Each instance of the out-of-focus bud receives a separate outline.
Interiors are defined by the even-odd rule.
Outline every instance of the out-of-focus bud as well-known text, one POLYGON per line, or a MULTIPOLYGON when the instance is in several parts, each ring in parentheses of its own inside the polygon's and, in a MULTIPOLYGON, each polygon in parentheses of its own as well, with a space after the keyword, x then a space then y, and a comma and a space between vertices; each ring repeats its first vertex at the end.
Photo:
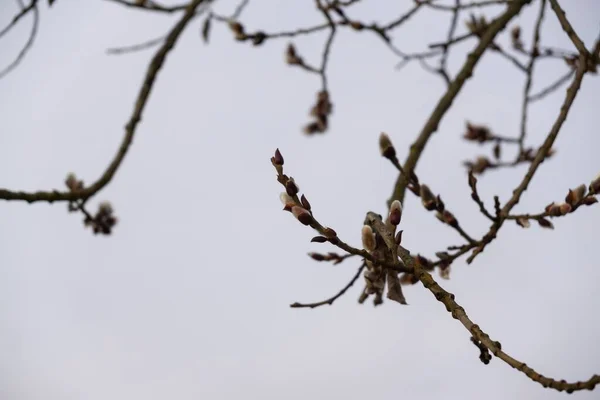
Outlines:
POLYGON ((77 179, 76 175, 73 173, 69 173, 65 181, 65 185, 67 186, 70 191, 75 192, 83 190, 84 186, 83 181, 77 179))
POLYGON ((307 210, 300 206, 293 206, 291 209, 292 214, 304 225, 310 225, 310 224, 313 220, 312 216, 311 215, 307 210))
POLYGON ((467 121, 466 126, 466 131, 463 137, 466 140, 471 141, 475 141, 481 143, 491 140, 492 136, 490 130, 486 126, 474 125, 467 121))
POLYGON ((280 199, 282 203, 284 206, 284 210, 289 211, 291 211, 292 207, 294 207, 296 204, 292 197, 287 194, 286 192, 282 192, 280 195, 280 199))
POLYGON ((252 42, 254 46, 258 46, 262 44, 265 40, 267 37, 265 33, 261 31, 259 31, 252 35, 252 42))
POLYGON ((363 247, 369 252, 373 252, 371 251, 375 250, 376 245, 375 236, 372 229, 369 225, 364 225, 361 232, 361 236, 363 247))
POLYGON ((286 51, 286 62, 290 65, 298 65, 303 63, 303 61, 301 57, 299 57, 293 44, 290 43, 287 48, 286 51))
POLYGON ((311 242, 322 243, 323 243, 327 242, 327 238, 322 236, 316 236, 311 239, 311 242))
POLYGON ((350 26, 354 29, 358 31, 364 29, 364 25, 361 22, 357 21, 352 21, 351 23, 350 21, 350 26))
POLYGON ((582 184, 583 185, 581 185, 574 189, 570 189, 566 197, 565 198, 566 203, 567 203, 572 206, 572 207, 576 205, 582 200, 586 193, 586 186, 582 184))
POLYGON ((594 204, 598 202, 598 200, 597 198, 592 196, 587 196, 589 197, 586 197, 582 200, 582 204, 590 206, 588 205, 590 205, 594 204))
POLYGON ((480 156, 474 161, 476 162, 466 161, 464 164, 475 174, 481 174, 484 172, 493 165, 488 158, 484 157, 485 156, 480 156))
POLYGON ((436 198, 429 188, 424 184, 420 184, 420 195, 422 203, 425 208, 430 211, 436 209, 436 198))
POLYGON ((399 200, 394 200, 392 203, 390 208, 389 219, 390 224, 396 226, 401 222, 402 212, 402 205, 399 200))
POLYGON ((229 23, 229 27, 232 32, 233 32, 236 39, 237 40, 243 40, 247 38, 246 34, 245 33, 244 28, 242 24, 236 21, 230 21, 229 23))
POLYGON ((379 144, 380 152, 382 156, 389 159, 393 159, 396 155, 396 152, 394 147, 389 137, 386 133, 382 132, 380 135, 379 140, 379 144))
POLYGON ((589 189, 591 193, 596 194, 600 193, 600 173, 590 184, 589 189))
POLYGON ((316 261, 323 261, 325 260, 325 256, 321 254, 317 253, 308 253, 309 256, 316 261))
POLYGON ((106 214, 112 214, 113 210, 113 208, 110 202, 106 201, 104 201, 99 204, 99 210, 98 208, 99 213, 106 214))
POLYGON ((537 221, 540 226, 544 228, 550 229, 554 229, 552 222, 547 219, 543 218, 539 218, 537 221))

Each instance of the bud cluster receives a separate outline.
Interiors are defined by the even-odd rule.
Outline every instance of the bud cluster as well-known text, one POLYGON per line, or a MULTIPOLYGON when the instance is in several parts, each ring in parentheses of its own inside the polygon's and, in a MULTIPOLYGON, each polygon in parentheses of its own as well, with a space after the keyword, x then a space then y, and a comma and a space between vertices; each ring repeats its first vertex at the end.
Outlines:
POLYGON ((315 119, 304 127, 304 132, 309 135, 320 133, 324 133, 328 127, 328 119, 332 112, 333 106, 330 100, 329 94, 327 90, 318 91, 316 102, 311 109, 310 116, 315 119))
POLYGON ((283 210, 291 213, 302 225, 311 226, 324 236, 318 236, 312 239, 312 242, 329 242, 336 245, 339 241, 337 234, 332 228, 324 227, 314 219, 312 211, 312 206, 304 194, 298 197, 300 189, 293 177, 286 176, 283 172, 284 159, 278 148, 270 160, 277 172, 277 181, 285 187, 285 192, 280 193, 280 200, 284 206, 283 210))
POLYGON ((94 216, 92 216, 87 212, 84 221, 84 225, 92 228, 94 234, 99 234, 110 235, 112 232, 112 230, 118 221, 117 217, 113 215, 114 210, 109 202, 103 202, 99 204, 98 210, 94 216))
MULTIPOLYGON (((99 233, 107 235, 111 234, 113 227, 117 224, 117 219, 113 214, 113 209, 109 202, 100 203, 97 213, 93 217, 86 209, 85 204, 85 200, 75 201, 69 202, 68 207, 69 212, 81 211, 85 216, 84 221, 84 226, 88 226, 92 227, 94 235, 99 233)), ((65 180, 65 184, 70 192, 81 192, 84 188, 84 184, 83 180, 79 180, 74 173, 70 173, 65 180)))

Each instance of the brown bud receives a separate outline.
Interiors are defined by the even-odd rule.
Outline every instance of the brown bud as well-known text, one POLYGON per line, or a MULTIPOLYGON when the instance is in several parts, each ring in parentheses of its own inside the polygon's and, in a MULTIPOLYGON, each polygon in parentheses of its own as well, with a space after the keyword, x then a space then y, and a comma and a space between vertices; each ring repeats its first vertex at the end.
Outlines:
POLYGON ((228 25, 232 32, 237 33, 244 33, 244 30, 243 25, 236 21, 229 21, 228 25))
POLYGON ((521 30, 520 26, 516 25, 511 30, 511 36, 512 40, 520 40, 521 30))
POLYGON ((337 234, 334 229, 327 227, 326 227, 323 232, 323 233, 326 237, 330 239, 333 238, 337 237, 337 234))
POLYGON ((311 239, 311 242, 319 243, 323 243, 327 242, 327 238, 326 238, 322 236, 316 236, 311 239))
POLYGON ((547 219, 543 218, 539 218, 537 221, 540 226, 544 228, 553 229, 554 229, 552 222, 547 219))
POLYGON ((291 209, 292 214, 304 225, 310 225, 310 224, 313 220, 313 219, 309 212, 302 207, 298 206, 293 206, 291 209))
POLYGON ((598 200, 597 198, 592 196, 587 196, 589 197, 586 197, 582 200, 582 204, 590 206, 588 205, 590 205, 594 204, 598 202, 598 200))
POLYGON ((304 194, 301 197, 301 203, 303 207, 309 211, 311 210, 311 206, 307 199, 306 198, 304 194))
POLYGON ((430 211, 436 209, 436 199, 434 195, 431 191, 425 184, 421 184, 420 187, 420 195, 422 203, 425 208, 430 211))
POLYGON ((286 191, 288 195, 293 197, 294 196, 299 192, 299 188, 298 187, 295 183, 292 177, 291 179, 288 179, 285 185, 286 191))
POLYGON ((478 126, 474 125, 467 121, 466 126, 466 131, 463 137, 466 140, 471 141, 475 141, 481 143, 491 140, 492 135, 488 127, 482 126, 478 126))
POLYGON ((325 260, 325 256, 321 255, 323 254, 315 253, 308 253, 308 255, 312 258, 317 261, 323 261, 325 260))
POLYGON ((260 31, 258 32, 256 32, 252 37, 252 41, 254 46, 258 46, 262 44, 265 40, 267 36, 266 35, 264 32, 260 31))
POLYGON ((361 22, 357 21, 352 21, 351 23, 350 21, 350 26, 354 29, 358 31, 364 29, 364 25, 361 22))
POLYGON ((390 210, 389 217, 389 221, 393 226, 397 226, 401 221, 402 213, 402 205, 399 200, 394 200, 391 205, 390 210))
POLYGON ((290 65, 296 65, 301 64, 303 63, 302 59, 298 56, 295 48, 293 44, 290 43, 287 48, 286 51, 286 62, 290 65))
POLYGON ((279 149, 277 148, 274 156, 273 161, 276 165, 280 165, 280 166, 284 165, 284 159, 279 149))

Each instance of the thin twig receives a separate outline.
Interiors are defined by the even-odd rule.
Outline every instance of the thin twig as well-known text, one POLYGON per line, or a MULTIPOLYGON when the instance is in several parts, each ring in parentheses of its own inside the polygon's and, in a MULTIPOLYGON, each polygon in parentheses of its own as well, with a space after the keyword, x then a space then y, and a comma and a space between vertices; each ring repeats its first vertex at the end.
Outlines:
POLYGON ((532 44, 531 55, 526 70, 526 80, 523 92, 521 115, 520 135, 518 140, 519 148, 519 153, 522 153, 524 148, 524 144, 527 128, 527 118, 530 98, 529 98, 533 77, 533 71, 536 60, 539 54, 539 50, 540 32, 546 6, 546 0, 541 0, 539 14, 535 25, 532 44))
POLYGON ((546 157, 559 133, 562 126, 576 97, 587 69, 587 58, 585 54, 582 54, 579 59, 579 65, 574 79, 567 92, 566 97, 557 118, 544 142, 537 152, 536 155, 523 179, 513 192, 512 196, 501 210, 497 219, 491 226, 489 231, 482 239, 480 244, 472 253, 467 260, 469 264, 473 261, 475 257, 483 251, 486 245, 490 243, 496 236, 504 221, 512 209, 519 201, 522 195, 527 188, 538 168, 546 157))
MULTIPOLYGON (((34 42, 37 35, 38 28, 39 22, 39 13, 38 9, 36 5, 37 1, 32 1, 29 7, 34 6, 30 9, 33 13, 33 21, 31 31, 28 39, 24 46, 18 54, 16 58, 10 64, 0 71, 0 79, 4 78, 8 74, 22 62, 27 53, 31 48, 34 42)), ((24 10, 28 8, 26 7, 24 10)))
POLYGON ((161 43, 166 39, 166 35, 161 35, 160 37, 153 39, 140 43, 134 45, 114 48, 110 48, 106 50, 106 53, 112 55, 118 55, 127 53, 131 53, 145 50, 149 49, 161 43))
MULTIPOLYGON (((511 19, 517 15, 520 11, 528 2, 527 0, 516 0, 510 3, 507 11, 490 23, 488 28, 482 36, 478 45, 469 55, 460 71, 446 92, 439 101, 415 142, 411 146, 409 155, 404 165, 405 171, 409 174, 413 172, 422 153, 430 137, 437 129, 443 117, 450 107, 455 98, 459 93, 467 79, 471 77, 474 69, 481 57, 497 35, 508 23, 511 19)), ((403 201, 407 183, 402 173, 396 181, 392 195, 388 202, 388 208, 395 199, 403 201)))
POLYGON ((309 303, 302 303, 296 302, 290 305, 291 308, 314 308, 325 305, 332 305, 335 301, 346 293, 346 291, 350 289, 359 278, 367 263, 363 262, 353 277, 338 293, 331 297, 325 300, 319 302, 309 303))

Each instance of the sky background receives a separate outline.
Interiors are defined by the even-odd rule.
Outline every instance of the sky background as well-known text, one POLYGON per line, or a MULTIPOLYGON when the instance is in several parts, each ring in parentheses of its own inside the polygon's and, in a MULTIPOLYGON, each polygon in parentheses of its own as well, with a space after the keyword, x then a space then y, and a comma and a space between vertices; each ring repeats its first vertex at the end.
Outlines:
MULTIPOLYGON (((281 210, 279 185, 269 159, 278 146, 284 155, 286 172, 294 176, 320 221, 334 228, 345 241, 360 247, 360 230, 366 211, 383 212, 397 173, 379 154, 377 140, 381 130, 389 133, 402 160, 445 89, 443 82, 414 63, 397 72, 397 58, 373 35, 340 30, 331 54, 329 79, 334 110, 328 134, 310 138, 300 133, 319 86, 318 78, 284 64, 285 41, 268 41, 260 48, 234 41, 226 26, 214 25, 209 46, 201 43, 201 18, 189 25, 160 73, 131 149, 114 180, 91 203, 110 199, 120 220, 111 237, 97 237, 83 227, 80 215, 68 214, 64 204, 2 202, 0 209, 0 398, 8 400, 301 399, 315 398, 444 399, 559 399, 568 395, 544 389, 498 359, 484 367, 466 331, 420 284, 404 289, 410 306, 357 304, 362 282, 332 306, 313 310, 288 308, 293 301, 317 301, 333 295, 350 279, 361 260, 350 259, 337 266, 312 261, 305 253, 331 249, 308 241, 315 234, 281 210)), ((138 43, 166 33, 179 17, 132 10, 107 1, 57 1, 51 10, 42 1, 39 34, 33 49, 18 68, 0 82, 0 187, 22 190, 60 189, 71 170, 88 184, 98 178, 117 149, 153 50, 120 56, 106 55, 107 48, 138 43)), ((462 258, 453 265, 451 280, 440 282, 505 351, 548 377, 583 381, 600 370, 598 230, 600 207, 594 205, 554 222, 556 230, 544 230, 533 224, 527 231, 509 222, 471 266, 462 258)), ((463 161, 492 151, 461 140, 466 120, 487 124, 499 135, 518 136, 523 74, 498 55, 487 52, 430 141, 416 172, 438 194, 470 234, 479 238, 490 227, 471 200, 463 161)), ((589 181, 600 172, 598 122, 599 77, 588 74, 556 144, 557 154, 542 165, 515 212, 540 212, 547 203, 563 200, 568 189, 589 181)), ((401 226, 405 248, 428 256, 461 241, 455 231, 443 225, 409 193, 401 226)), ((313 2, 252 1, 241 18, 248 30, 275 31, 322 23, 313 2)), ((427 10, 396 31, 395 44, 408 53, 445 37, 450 14, 427 10)), ((527 145, 538 146, 547 134, 565 96, 563 89, 531 107, 527 145)), ((600 3, 594 0, 562 1, 570 20, 589 47, 598 35, 600 3)), ((512 170, 493 171, 480 179, 480 193, 491 208, 493 194, 506 201, 527 169, 523 166, 512 170)), ((349 15, 367 21, 388 21, 413 3, 370 0, 349 15)), ((0 66, 11 62, 28 36, 30 17, 0 42, 0 66)), ((544 23, 542 44, 573 48, 549 8, 544 23)), ((565 72, 562 61, 538 62, 534 93, 565 72)), ((325 36, 318 34, 293 41, 302 57, 317 64, 325 36)), ((448 62, 454 74, 476 42, 470 40, 458 47, 448 62)), ((518 18, 527 44, 538 7, 533 5, 518 18)), ((0 27, 18 10, 16 1, 0 1, 0 27)), ((218 0, 214 11, 229 15, 236 1, 218 0)), ((598 398, 598 390, 573 394, 576 399, 598 398)), ((509 46, 507 31, 498 42, 509 46)))

